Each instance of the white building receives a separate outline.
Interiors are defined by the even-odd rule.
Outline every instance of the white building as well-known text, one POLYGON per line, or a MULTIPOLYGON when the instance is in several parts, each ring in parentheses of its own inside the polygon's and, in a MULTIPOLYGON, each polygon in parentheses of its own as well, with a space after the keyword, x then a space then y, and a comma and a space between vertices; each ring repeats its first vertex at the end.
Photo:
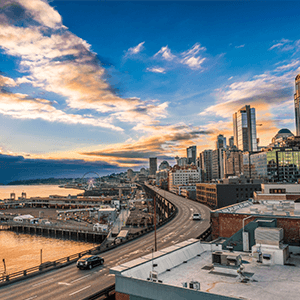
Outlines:
POLYGON ((300 273, 299 247, 294 247, 293 254, 286 251, 287 246, 277 242, 282 238, 282 231, 278 228, 262 228, 258 227, 255 232, 256 245, 252 247, 252 252, 242 252, 222 250, 222 245, 216 242, 208 243, 191 239, 125 263, 110 269, 110 273, 115 275, 115 282, 116 300, 129 299, 162 300, 166 299, 179 300, 185 299, 194 300, 223 300, 236 299, 267 300, 298 299, 300 291, 300 285, 297 284, 300 273), (271 229, 277 233, 276 238, 268 233, 271 229))
POLYGON ((178 188, 176 187, 178 186, 195 185, 200 182, 200 172, 195 165, 186 166, 182 167, 175 165, 169 172, 169 190, 170 192, 177 193, 178 188))

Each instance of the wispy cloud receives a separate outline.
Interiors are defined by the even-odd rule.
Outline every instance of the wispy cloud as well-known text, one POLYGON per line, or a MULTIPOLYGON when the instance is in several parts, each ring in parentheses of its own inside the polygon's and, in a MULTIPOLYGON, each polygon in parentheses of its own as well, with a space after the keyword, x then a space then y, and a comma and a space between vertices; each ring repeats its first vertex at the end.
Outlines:
POLYGON ((130 160, 135 159, 133 160, 144 159, 146 162, 150 156, 154 156, 168 158, 174 158, 175 154, 181 151, 191 144, 194 144, 195 140, 204 136, 204 137, 212 133, 211 132, 194 127, 190 127, 183 124, 176 126, 171 125, 167 126, 160 126, 144 128, 141 130, 151 132, 151 136, 141 138, 137 141, 132 141, 129 143, 118 144, 96 151, 81 153, 82 155, 95 157, 115 163, 116 163, 120 166, 124 166, 130 160))
MULTIPOLYGON (((218 90, 216 92, 217 103, 207 108, 198 115, 203 116, 216 116, 221 117, 226 120, 232 120, 232 114, 246 104, 256 108, 257 118, 259 122, 265 124, 257 130, 266 137, 267 136, 266 131, 271 129, 275 132, 278 127, 283 123, 285 118, 282 113, 283 108, 289 107, 293 104, 294 82, 295 75, 300 72, 300 61, 296 60, 288 64, 280 66, 275 69, 253 77, 246 81, 237 81, 218 90), (278 106, 282 108, 278 110, 278 106), (283 120, 282 123, 278 120, 283 120)), ((291 108, 291 114, 293 114, 293 109, 291 108)), ((291 117, 288 114, 288 119, 291 117)))
POLYGON ((127 50, 126 55, 133 55, 137 54, 143 50, 144 49, 144 45, 145 41, 140 43, 137 46, 130 48, 127 50))
MULTIPOLYGON (((104 118, 106 122, 106 128, 117 130, 121 129, 111 123, 121 120, 130 119, 134 122, 151 122, 155 123, 162 115, 159 110, 152 107, 160 107, 161 103, 154 101, 144 101, 138 98, 123 98, 117 95, 106 79, 106 72, 96 54, 92 52, 89 44, 69 31, 62 23, 61 18, 57 11, 47 3, 40 0, 12 1, 6 0, 0 4, 1 11, 0 34, 0 46, 6 54, 20 59, 20 71, 27 74, 15 81, 16 84, 26 83, 44 90, 63 96, 68 109, 79 110, 88 110, 96 116, 92 120, 101 120, 97 124, 101 123, 104 118), (23 27, 18 26, 16 22, 22 21, 23 27), (148 114, 151 110, 151 121, 148 114)), ((144 41, 135 47, 129 49, 132 54, 138 53, 143 49, 144 41)), ((79 122, 88 122, 88 119, 77 115, 76 119, 83 119, 79 122)), ((23 114, 19 112, 19 117, 23 114)), ((24 118, 29 115, 24 114, 24 118)))
POLYGON ((198 69, 202 68, 202 64, 205 60, 206 58, 200 56, 199 53, 200 51, 204 51, 207 49, 204 47, 200 47, 202 46, 198 43, 196 43, 192 48, 182 53, 183 59, 181 59, 181 63, 184 64, 188 65, 190 68, 194 69, 198 69))
POLYGON ((41 119, 50 122, 57 122, 69 124, 77 124, 86 125, 111 129, 117 131, 122 131, 124 130, 109 123, 107 118, 99 118, 82 116, 78 114, 68 114, 54 107, 54 103, 48 100, 39 98, 33 98, 28 95, 19 93, 12 93, 7 90, 6 87, 16 86, 14 80, 0 75, 0 114, 6 115, 18 119, 41 119))
POLYGON ((296 52, 300 50, 300 40, 293 41, 291 40, 286 39, 282 39, 279 41, 275 41, 277 42, 268 49, 270 50, 277 49, 277 50, 285 52, 289 51, 293 51, 296 52))
POLYGON ((245 44, 240 45, 234 47, 237 49, 246 47, 245 46, 245 44))
POLYGON ((194 70, 203 68, 202 67, 202 63, 207 59, 199 54, 200 51, 205 51, 206 49, 205 47, 201 47, 200 43, 196 43, 193 47, 183 52, 176 55, 172 53, 170 48, 167 46, 161 48, 153 57, 158 59, 158 58, 166 61, 171 62, 176 65, 185 65, 194 70))
POLYGON ((166 47, 162 47, 155 55, 154 53, 154 57, 159 58, 159 57, 168 61, 172 61, 172 60, 177 57, 176 56, 172 54, 170 48, 169 50, 168 46, 164 46, 166 47))
POLYGON ((157 73, 161 73, 165 74, 166 72, 164 68, 160 67, 153 67, 145 69, 149 72, 157 73))

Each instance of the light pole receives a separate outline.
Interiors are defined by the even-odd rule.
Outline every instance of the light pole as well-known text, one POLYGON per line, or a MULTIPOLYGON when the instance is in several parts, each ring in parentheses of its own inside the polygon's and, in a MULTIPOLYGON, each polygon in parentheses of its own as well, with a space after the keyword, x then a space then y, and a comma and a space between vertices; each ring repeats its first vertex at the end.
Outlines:
POLYGON ((156 229, 156 197, 154 193, 154 237, 155 246, 154 248, 156 253, 157 249, 157 244, 156 229))

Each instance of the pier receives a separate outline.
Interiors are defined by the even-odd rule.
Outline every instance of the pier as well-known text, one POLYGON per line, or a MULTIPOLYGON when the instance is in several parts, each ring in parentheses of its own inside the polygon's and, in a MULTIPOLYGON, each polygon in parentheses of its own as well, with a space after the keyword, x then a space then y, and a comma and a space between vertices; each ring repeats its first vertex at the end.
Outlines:
POLYGON ((101 244, 106 237, 108 232, 94 231, 92 227, 85 228, 82 226, 78 227, 71 225, 66 225, 60 226, 54 225, 33 224, 27 223, 18 223, 12 220, 7 220, 9 221, 2 222, 0 226, 0 230, 8 230, 13 231, 17 233, 21 233, 41 235, 46 237, 68 239, 77 241, 81 241, 101 244))

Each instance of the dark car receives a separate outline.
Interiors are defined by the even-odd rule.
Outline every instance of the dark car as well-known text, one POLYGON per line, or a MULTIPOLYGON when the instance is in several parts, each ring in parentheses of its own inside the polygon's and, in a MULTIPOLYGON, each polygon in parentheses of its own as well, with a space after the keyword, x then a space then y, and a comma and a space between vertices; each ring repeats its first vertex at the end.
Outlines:
POLYGON ((77 261, 77 267, 80 269, 88 269, 86 268, 92 269, 94 266, 101 265, 104 263, 104 259, 101 257, 97 255, 86 255, 82 257, 77 261))

